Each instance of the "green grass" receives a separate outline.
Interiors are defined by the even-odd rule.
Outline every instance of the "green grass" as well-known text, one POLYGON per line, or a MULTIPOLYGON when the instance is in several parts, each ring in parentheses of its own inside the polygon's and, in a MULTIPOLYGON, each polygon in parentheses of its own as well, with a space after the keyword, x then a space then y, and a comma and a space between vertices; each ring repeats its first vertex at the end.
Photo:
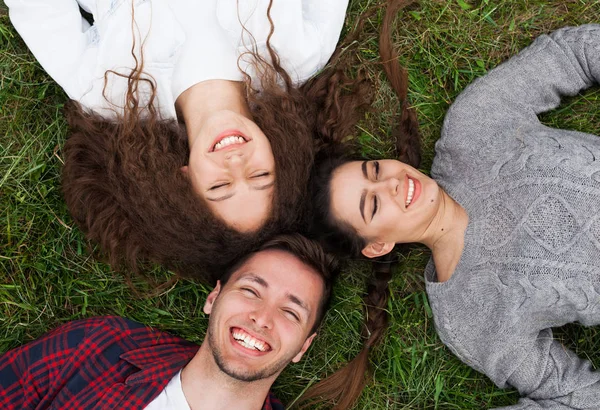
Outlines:
MULTIPOLYGON (((0 348, 2 352, 35 338, 62 322, 95 315, 118 314, 200 342, 208 320, 200 311, 208 288, 183 279, 157 295, 146 281, 134 278, 132 289, 122 274, 111 271, 94 253, 71 219, 60 194, 61 151, 67 132, 60 110, 67 97, 41 69, 10 24, 5 9, 0 6, 0 348)), ((531 42, 535 36, 562 26, 600 21, 600 1, 575 0, 557 2, 534 0, 496 1, 465 1, 427 0, 399 15, 394 36, 403 63, 410 69, 410 98, 418 113, 424 141, 424 172, 430 168, 434 144, 439 136, 444 115, 451 102, 466 85, 531 42)), ((459 362, 437 338, 423 286, 422 270, 429 257, 428 251, 417 246, 400 262, 391 285, 392 295, 388 308, 392 320, 384 341, 372 354, 373 376, 356 408, 363 409, 478 409, 515 403, 517 392, 497 389, 487 378, 459 362)), ((274 391, 287 402, 294 400, 308 384, 337 368, 360 350, 359 335, 363 318, 361 304, 369 263, 352 262, 335 287, 333 303, 322 330, 305 359, 285 370, 274 391)), ((392 144, 387 137, 398 105, 379 68, 377 53, 377 30, 382 15, 376 15, 365 27, 357 55, 377 87, 374 111, 365 118, 357 131, 365 156, 390 156, 392 144)), ((600 134, 600 92, 596 89, 566 101, 559 109, 541 118, 548 125, 600 134)), ((556 332, 566 345, 600 366, 600 340, 597 329, 571 325, 556 332)), ((382 0, 352 0, 346 29, 350 28, 361 11, 382 0)), ((149 274, 156 280, 166 282, 172 275, 158 268, 149 274)))

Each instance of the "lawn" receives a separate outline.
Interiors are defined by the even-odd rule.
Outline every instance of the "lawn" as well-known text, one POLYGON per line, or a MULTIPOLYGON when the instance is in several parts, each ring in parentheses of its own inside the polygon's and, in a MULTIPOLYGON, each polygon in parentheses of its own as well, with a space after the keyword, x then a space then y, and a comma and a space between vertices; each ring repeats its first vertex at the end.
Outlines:
MULTIPOLYGON (((208 287, 183 279, 169 287, 156 289, 156 284, 168 281, 173 275, 158 267, 147 273, 148 278, 128 277, 125 272, 113 272, 72 222, 61 195, 60 182, 64 142, 68 132, 61 112, 67 96, 42 70, 10 24, 4 5, 0 2, 0 353, 27 342, 66 321, 99 315, 121 315, 200 343, 208 321, 201 309, 208 287)), ((453 100, 469 83, 531 42, 538 35, 566 25, 600 21, 600 1, 569 0, 555 1, 525 0, 502 1, 424 0, 398 15, 394 39, 402 63, 409 68, 411 101, 417 110, 423 136, 424 151, 423 172, 429 170, 445 112, 453 100)), ((415 246, 408 255, 399 256, 388 307, 391 321, 383 342, 371 355, 373 373, 356 409, 477 409, 513 404, 519 396, 515 391, 497 389, 486 377, 464 365, 437 339, 421 273, 430 255, 427 249, 415 246)), ((350 261, 334 290, 334 299, 322 330, 305 359, 287 369, 275 385, 275 393, 289 404, 295 400, 307 385, 332 372, 361 350, 360 332, 363 319, 362 298, 370 266, 368 262, 350 261)), ((388 136, 398 105, 379 67, 377 37, 381 13, 372 16, 358 41, 357 56, 377 88, 374 109, 355 130, 367 159, 393 155, 388 136)), ((561 108, 541 118, 548 125, 600 134, 600 92, 596 89, 565 101, 561 108)), ((565 345, 600 366, 600 337, 597 329, 572 325, 556 331, 565 345)), ((345 31, 351 30, 361 12, 383 0, 351 0, 345 31)))

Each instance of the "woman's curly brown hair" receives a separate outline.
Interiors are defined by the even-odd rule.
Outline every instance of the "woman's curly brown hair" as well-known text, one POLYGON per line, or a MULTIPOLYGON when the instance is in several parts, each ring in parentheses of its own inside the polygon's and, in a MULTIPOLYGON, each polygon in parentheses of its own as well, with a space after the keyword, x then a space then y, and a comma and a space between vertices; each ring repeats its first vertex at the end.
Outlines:
POLYGON ((307 196, 307 187, 316 149, 322 139, 341 139, 350 133, 363 110, 370 102, 368 87, 361 78, 351 80, 343 74, 344 70, 333 67, 327 69, 300 87, 294 85, 267 40, 270 62, 254 53, 256 72, 260 73, 260 91, 255 88, 247 75, 245 81, 248 104, 254 121, 269 139, 274 157, 276 178, 272 213, 263 227, 256 232, 242 233, 235 231, 213 215, 207 205, 194 191, 189 180, 179 169, 188 162, 189 148, 184 127, 174 120, 162 120, 152 104, 155 94, 153 80, 143 76, 143 55, 129 75, 125 109, 116 120, 110 120, 85 110, 74 101, 66 105, 66 116, 71 131, 64 148, 65 164, 62 177, 63 190, 67 205, 75 221, 90 240, 97 243, 113 268, 139 271, 140 262, 149 261, 161 264, 183 276, 195 278, 213 284, 226 267, 251 250, 256 244, 277 233, 295 231, 303 219, 303 203, 307 196), (149 86, 151 102, 145 105, 138 101, 138 87, 149 86))

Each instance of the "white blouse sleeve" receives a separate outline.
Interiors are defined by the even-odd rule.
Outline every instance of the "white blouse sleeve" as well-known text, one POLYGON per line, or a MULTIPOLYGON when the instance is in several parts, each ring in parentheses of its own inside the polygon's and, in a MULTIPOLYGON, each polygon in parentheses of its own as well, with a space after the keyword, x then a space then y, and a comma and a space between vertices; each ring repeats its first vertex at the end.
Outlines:
POLYGON ((41 65, 47 72, 66 92, 72 98, 78 98, 81 92, 77 72, 80 67, 85 53, 90 43, 90 36, 87 32, 90 26, 83 18, 80 12, 78 3, 74 0, 4 0, 9 9, 9 16, 12 23, 29 48, 41 65))
POLYGON ((303 19, 306 25, 311 25, 314 29, 309 31, 313 38, 308 38, 307 41, 314 41, 314 43, 309 43, 320 47, 321 60, 320 64, 325 65, 333 53, 339 40, 341 31, 344 23, 346 10, 348 5, 348 0, 332 0, 328 1, 314 0, 303 0, 303 19))
MULTIPOLYGON (((283 66, 295 82, 300 83, 312 76, 326 64, 335 49, 343 26, 348 0, 286 0, 284 1, 274 1, 270 12, 274 27, 274 31, 270 43, 279 56, 283 66)), ((217 15, 220 23, 234 43, 241 49, 241 54, 246 49, 251 50, 254 45, 261 55, 266 56, 266 42, 271 27, 267 18, 267 10, 270 0, 249 0, 238 4, 238 0, 223 0, 218 3, 217 15)), ((245 68, 242 61, 242 69, 245 68)))

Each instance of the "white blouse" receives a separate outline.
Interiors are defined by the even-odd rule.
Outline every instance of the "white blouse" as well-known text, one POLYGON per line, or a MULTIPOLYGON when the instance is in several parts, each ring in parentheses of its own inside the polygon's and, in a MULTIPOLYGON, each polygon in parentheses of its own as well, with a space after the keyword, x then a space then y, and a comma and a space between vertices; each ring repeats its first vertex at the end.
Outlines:
MULTIPOLYGON (((254 46, 261 56, 267 57, 265 44, 270 28, 266 13, 270 0, 5 0, 11 21, 41 65, 69 96, 91 110, 111 118, 124 105, 127 79, 114 74, 107 74, 109 80, 105 88, 104 77, 108 70, 127 75, 136 63, 130 51, 135 38, 135 54, 143 63, 144 73, 153 79, 157 88, 156 104, 164 118, 176 118, 174 102, 180 94, 193 85, 209 79, 242 80, 240 68, 252 75, 247 59, 242 55, 254 46), (91 26, 81 15, 79 7, 93 15, 95 21, 91 26)), ((296 83, 302 83, 323 67, 335 49, 343 24, 348 0, 273 0, 271 14, 275 30, 270 43, 277 52, 285 69, 296 83)), ((142 89, 142 98, 149 95, 147 87, 142 89)))

